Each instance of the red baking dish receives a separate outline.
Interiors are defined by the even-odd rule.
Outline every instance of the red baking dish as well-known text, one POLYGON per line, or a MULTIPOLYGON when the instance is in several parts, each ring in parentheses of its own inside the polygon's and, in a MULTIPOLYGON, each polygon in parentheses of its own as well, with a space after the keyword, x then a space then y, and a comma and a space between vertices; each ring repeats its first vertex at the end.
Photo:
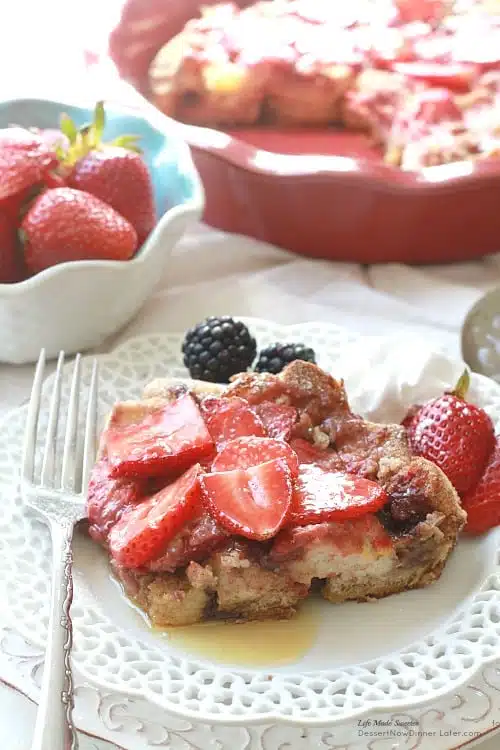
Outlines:
MULTIPOLYGON (((471 259, 500 250, 500 160, 492 159, 479 163, 459 162, 408 173, 383 164, 380 155, 370 148, 365 136, 339 131, 276 131, 264 129, 226 132, 184 125, 183 129, 206 189, 205 221, 227 231, 245 234, 311 257, 366 263, 404 262, 409 263, 438 263, 471 259)), ((198 15, 201 5, 213 4, 214 0, 126 0, 119 23, 110 35, 110 54, 120 74, 147 97, 147 74, 150 63, 159 49, 181 31, 187 20, 198 15)))

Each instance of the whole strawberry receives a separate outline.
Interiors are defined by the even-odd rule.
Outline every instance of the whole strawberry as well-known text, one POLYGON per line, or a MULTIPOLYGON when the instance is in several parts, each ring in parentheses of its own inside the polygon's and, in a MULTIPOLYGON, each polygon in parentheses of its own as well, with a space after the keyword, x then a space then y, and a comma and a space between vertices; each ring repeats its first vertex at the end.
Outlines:
POLYGON ((21 199, 25 197, 26 192, 44 183, 45 179, 58 164, 55 151, 38 135, 22 128, 16 127, 0 129, 0 208, 7 208, 21 203, 21 199))
POLYGON ((416 413, 407 426, 407 431, 410 447, 414 453, 435 463, 444 472, 459 494, 463 495, 477 484, 494 446, 494 428, 491 420, 484 410, 466 401, 465 397, 470 382, 469 373, 465 371, 452 392, 446 393, 424 404, 416 413))
POLYGON ((473 534, 480 534, 500 524, 500 441, 497 437, 496 443, 479 483, 463 496, 462 505, 467 513, 467 521, 464 531, 473 534))
POLYGON ((24 255, 26 266, 31 273, 36 273, 53 265, 69 261, 97 259, 116 260, 123 261, 131 258, 137 248, 137 234, 131 224, 111 207, 91 194, 67 187, 48 189, 36 199, 25 216, 21 226, 24 243, 24 255))
POLYGON ((69 184, 74 187, 91 193, 110 205, 129 221, 137 231, 139 244, 143 243, 154 227, 156 220, 150 175, 142 158, 136 153, 120 147, 108 146, 99 151, 95 149, 76 164, 69 178, 69 184))
POLYGON ((130 222, 137 232, 139 244, 142 244, 156 224, 156 217, 152 184, 148 169, 136 146, 137 137, 124 135, 107 144, 102 139, 105 123, 104 105, 100 102, 96 105, 93 123, 77 131, 70 119, 64 116, 61 121, 61 127, 69 142, 69 147, 64 160, 69 166, 68 184, 72 187, 89 192, 110 205, 130 222))

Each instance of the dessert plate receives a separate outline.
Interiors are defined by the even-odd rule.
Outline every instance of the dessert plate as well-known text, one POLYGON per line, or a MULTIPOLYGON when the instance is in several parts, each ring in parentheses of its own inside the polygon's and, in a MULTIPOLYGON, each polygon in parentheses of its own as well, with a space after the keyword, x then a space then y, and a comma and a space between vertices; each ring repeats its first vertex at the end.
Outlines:
MULTIPOLYGON (((493 730, 500 715, 500 532, 495 530, 481 538, 461 540, 440 581, 430 587, 366 604, 318 605, 311 644, 284 663, 244 664, 231 657, 200 655, 196 647, 149 629, 125 599, 109 575, 105 555, 81 532, 75 539, 74 658, 78 705, 86 704, 85 720, 95 724, 102 707, 113 705, 111 729, 120 728, 120 718, 137 737, 127 747, 203 748, 195 740, 200 726, 209 727, 216 747, 233 750, 296 748, 376 748, 380 739, 391 740, 391 748, 448 749, 463 746, 468 735, 438 734, 459 722, 468 723, 472 738, 493 730), (161 720, 177 727, 178 739, 157 741, 146 737, 133 713, 137 705, 152 718, 162 708, 161 720), (390 724, 369 727, 374 715, 390 724), (425 730, 435 737, 428 745, 425 730), (425 729, 431 715, 434 729, 425 729)), ((276 340, 305 341, 316 350, 319 365, 345 379, 354 409, 373 419, 399 420, 410 403, 432 396, 450 385, 464 366, 415 342, 380 337, 358 339, 336 326, 316 323, 284 327, 259 320, 246 319, 261 347, 276 340)), ((44 527, 25 509, 18 492, 18 472, 26 408, 21 406, 3 419, 0 431, 0 592, 6 605, 2 620, 10 635, 0 639, 0 675, 4 676, 4 656, 13 633, 31 654, 23 663, 34 664, 45 643, 50 575, 49 537, 44 527)), ((155 377, 186 377, 180 358, 181 334, 159 334, 132 339, 111 354, 102 356, 100 406, 103 417, 115 400, 138 396, 144 384, 155 377)), ((474 374, 471 398, 486 408, 496 423, 500 425, 500 385, 474 374)), ((90 377, 90 364, 84 363, 85 385, 90 377)), ((254 638, 247 650, 259 651, 259 643, 254 638)), ((35 667, 26 670, 31 681, 35 667)))

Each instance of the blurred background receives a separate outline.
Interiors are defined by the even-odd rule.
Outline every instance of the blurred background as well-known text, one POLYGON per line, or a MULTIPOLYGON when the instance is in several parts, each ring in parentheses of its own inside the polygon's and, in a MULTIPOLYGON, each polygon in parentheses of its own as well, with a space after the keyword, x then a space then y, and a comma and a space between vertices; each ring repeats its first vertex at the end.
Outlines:
POLYGON ((108 34, 118 19, 124 0, 88 0, 81 2, 74 0, 4 0, 0 6, 5 13, 0 28, 0 57, 3 72, 0 83, 2 95, 9 95, 13 92, 18 97, 24 89, 28 93, 63 88, 67 91, 78 91, 87 85, 85 77, 85 61, 89 59, 88 52, 102 53, 106 48, 108 34))

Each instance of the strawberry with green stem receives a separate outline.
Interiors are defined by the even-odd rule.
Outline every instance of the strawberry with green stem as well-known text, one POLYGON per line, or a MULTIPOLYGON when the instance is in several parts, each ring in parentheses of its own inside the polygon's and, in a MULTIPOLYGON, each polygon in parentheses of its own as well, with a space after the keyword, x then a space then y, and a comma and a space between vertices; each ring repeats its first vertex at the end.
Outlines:
POLYGON ((93 122, 79 129, 68 115, 62 115, 59 125, 69 144, 67 148, 59 147, 58 152, 63 170, 67 173, 68 184, 72 187, 90 193, 111 206, 132 224, 137 233, 139 246, 143 243, 156 224, 156 217, 152 184, 150 175, 137 144, 138 136, 122 135, 108 143, 104 142, 105 114, 103 103, 99 101, 95 108, 93 122))
POLYGON ((493 450, 495 441, 493 424, 490 418, 484 410, 469 402, 465 399, 470 383, 469 372, 465 370, 453 390, 429 401, 414 411, 412 415, 404 421, 411 450, 416 454, 433 462, 444 472, 459 494, 463 495, 476 485, 493 450))

